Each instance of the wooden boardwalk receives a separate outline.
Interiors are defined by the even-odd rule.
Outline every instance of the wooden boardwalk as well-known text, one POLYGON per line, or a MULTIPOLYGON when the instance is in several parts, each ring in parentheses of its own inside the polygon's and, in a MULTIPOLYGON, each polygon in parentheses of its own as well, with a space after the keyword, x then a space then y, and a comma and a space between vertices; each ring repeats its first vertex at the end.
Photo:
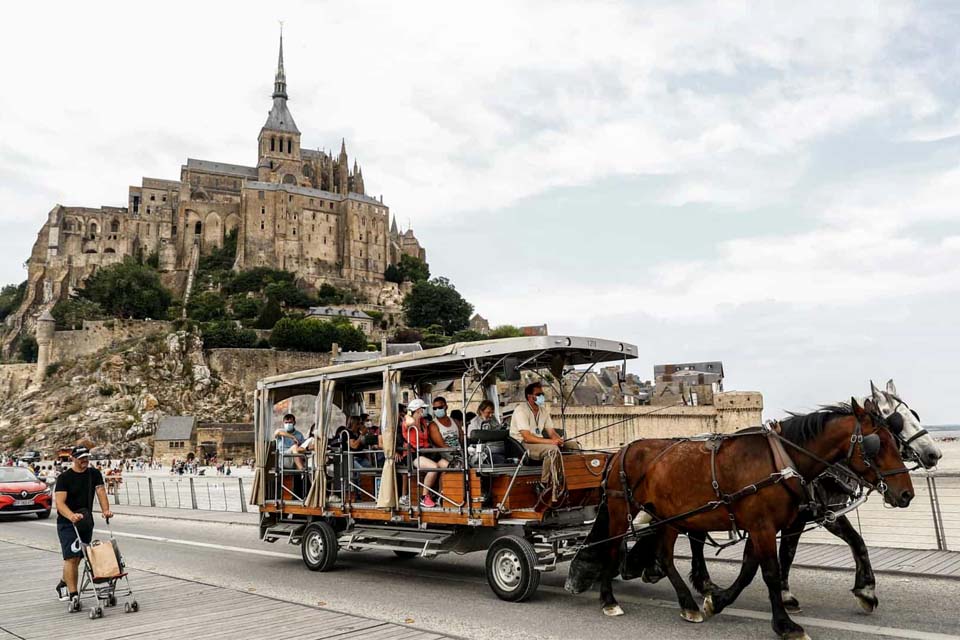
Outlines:
MULTIPOLYGON (((869 546, 869 552, 871 561, 875 572, 886 572, 933 577, 960 579, 960 552, 917 549, 905 549, 869 546)), ((854 570, 855 566, 852 554, 846 544, 808 544, 800 543, 793 566, 816 569, 847 569, 854 570)), ((744 545, 740 544, 722 550, 718 557, 714 555, 716 549, 706 548, 706 555, 708 563, 713 560, 741 562, 744 545)), ((677 556, 689 558, 689 547, 685 536, 677 540, 677 556)), ((718 542, 726 541, 726 535, 721 535, 716 538, 718 542)))
POLYGON ((104 609, 104 618, 93 620, 88 619, 88 601, 84 601, 84 611, 67 614, 67 604, 57 600, 53 591, 62 563, 58 554, 0 541, 0 636, 0 640, 29 640, 76 636, 89 640, 131 639, 144 640, 168 640, 172 637, 198 637, 228 640, 260 636, 273 639, 318 640, 332 638, 339 640, 369 639, 376 640, 434 640, 445 636, 409 627, 278 600, 262 596, 136 570, 130 572, 131 586, 140 605, 140 612, 124 614, 122 598, 118 607, 104 609))

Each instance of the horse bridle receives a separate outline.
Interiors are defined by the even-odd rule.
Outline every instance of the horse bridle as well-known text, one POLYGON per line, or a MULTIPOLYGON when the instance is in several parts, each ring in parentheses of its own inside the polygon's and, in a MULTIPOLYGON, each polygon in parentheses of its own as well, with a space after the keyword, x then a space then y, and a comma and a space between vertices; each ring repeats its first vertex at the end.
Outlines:
POLYGON ((849 463, 853 458, 854 452, 859 444, 861 459, 865 467, 873 472, 879 479, 876 484, 870 482, 860 473, 849 466, 850 471, 857 475, 860 480, 871 489, 883 494, 888 489, 884 478, 911 472, 909 468, 904 465, 898 468, 892 469, 886 471, 879 469, 873 461, 873 456, 877 454, 882 444, 878 433, 878 429, 887 429, 898 443, 897 432, 888 422, 879 412, 871 414, 871 422, 879 418, 882 422, 879 426, 874 423, 875 429, 874 433, 864 436, 861 423, 857 419, 854 432, 851 436, 850 443, 845 461, 839 464, 849 463), (869 448, 873 453, 868 453, 869 448))
POLYGON ((901 457, 906 460, 917 463, 919 466, 923 466, 919 458, 919 453, 910 446, 914 441, 928 434, 927 430, 921 427, 915 434, 908 438, 902 437, 903 421, 903 417, 898 411, 901 406, 906 407, 917 420, 919 423, 920 419, 916 411, 911 408, 900 398, 892 394, 889 395, 898 401, 890 416, 885 418, 891 430, 901 449, 901 457), (899 428, 896 428, 896 424, 899 424, 899 428))

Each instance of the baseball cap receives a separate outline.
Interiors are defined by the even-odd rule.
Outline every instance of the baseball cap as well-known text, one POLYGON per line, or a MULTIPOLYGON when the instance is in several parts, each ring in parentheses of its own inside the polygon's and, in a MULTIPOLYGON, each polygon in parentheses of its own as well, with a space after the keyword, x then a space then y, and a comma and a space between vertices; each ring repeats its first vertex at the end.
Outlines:
POLYGON ((416 398, 411 401, 407 406, 407 413, 413 413, 418 410, 426 407, 428 405, 422 399, 416 398))
POLYGON ((88 448, 82 445, 76 445, 71 450, 71 455, 74 459, 89 458, 90 452, 88 448))

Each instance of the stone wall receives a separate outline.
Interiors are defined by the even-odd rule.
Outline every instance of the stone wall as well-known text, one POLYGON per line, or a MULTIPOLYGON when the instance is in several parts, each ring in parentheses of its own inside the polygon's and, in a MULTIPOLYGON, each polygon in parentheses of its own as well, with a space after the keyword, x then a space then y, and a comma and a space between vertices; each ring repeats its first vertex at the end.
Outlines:
POLYGON ((225 348, 208 350, 207 360, 211 370, 217 374, 219 378, 234 385, 242 387, 244 391, 250 393, 255 389, 258 380, 265 377, 279 374, 321 367, 329 365, 331 357, 329 353, 315 353, 258 349, 225 348))
POLYGON ((166 321, 142 320, 107 320, 103 321, 84 321, 82 328, 77 330, 55 331, 52 346, 51 362, 60 362, 95 353, 100 350, 112 347, 121 342, 157 333, 166 334, 173 330, 172 323, 166 321))
MULTIPOLYGON (((703 433, 728 433, 750 426, 760 425, 762 421, 762 395, 758 392, 728 392, 715 395, 715 405, 701 406, 667 406, 661 407, 637 406, 574 407, 566 409, 565 424, 567 438, 599 429, 607 425, 612 425, 578 439, 582 447, 594 449, 614 449, 639 438, 661 438, 690 436, 703 433)), ((559 407, 550 409, 555 426, 562 426, 559 407)))
POLYGON ((0 397, 4 398, 18 395, 27 389, 36 372, 37 365, 32 363, 25 364, 12 364, 0 365, 0 397))

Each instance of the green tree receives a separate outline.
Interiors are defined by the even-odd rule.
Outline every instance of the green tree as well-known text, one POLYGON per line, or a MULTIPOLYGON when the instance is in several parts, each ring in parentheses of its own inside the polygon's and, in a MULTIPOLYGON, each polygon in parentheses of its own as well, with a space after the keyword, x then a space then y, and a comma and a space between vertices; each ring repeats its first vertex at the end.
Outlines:
POLYGON ((82 298, 66 298, 57 302, 50 312, 56 321, 56 329, 61 330, 77 329, 82 326, 83 321, 99 320, 105 318, 106 314, 99 304, 82 298))
POLYGON ((161 284, 158 272, 144 265, 140 265, 130 258, 125 258, 123 262, 100 269, 87 279, 78 294, 82 298, 97 303, 111 316, 129 318, 164 318, 171 301, 171 293, 161 284))
POLYGON ((257 317, 263 305, 258 299, 249 297, 245 294, 236 294, 230 298, 229 303, 232 317, 236 319, 248 319, 257 317))
POLYGON ((33 363, 37 361, 38 353, 38 344, 35 338, 29 335, 21 335, 18 346, 18 353, 21 360, 28 363, 33 363))
POLYGON ((405 327, 401 327, 396 330, 391 338, 391 342, 396 343, 414 343, 421 342, 424 338, 423 333, 415 329, 405 327))
POLYGON ((266 285, 263 289, 264 295, 269 299, 273 299, 280 303, 291 307, 302 308, 307 308, 316 304, 316 300, 312 298, 290 281, 284 281, 282 282, 273 282, 266 285))
POLYGON ((266 303, 261 308, 253 326, 258 329, 273 329, 275 324, 283 317, 283 313, 279 304, 275 299, 267 299, 266 303))
POLYGON ((221 293, 213 291, 205 291, 196 294, 190 298, 187 307, 187 311, 188 317, 201 322, 206 322, 225 319, 227 314, 226 301, 221 293))
POLYGON ((451 343, 451 339, 450 337, 435 333, 425 333, 421 341, 421 346, 425 349, 435 348, 445 346, 451 343))
POLYGON ((346 321, 334 323, 336 328, 336 341, 342 351, 365 351, 367 348, 367 337, 362 330, 346 321))
POLYGON ((235 322, 227 320, 222 320, 214 322, 203 324, 201 328, 204 348, 208 349, 217 348, 254 348, 258 341, 256 333, 252 330, 238 328, 235 322))
POLYGON ((402 254, 400 259, 399 266, 403 279, 413 282, 427 281, 430 277, 429 267, 425 262, 415 257, 406 254, 402 254))
POLYGON ((384 273, 384 279, 389 282, 400 284, 403 282, 403 273, 397 265, 389 264, 384 273))
POLYGON ((521 337, 525 334, 518 328, 511 325, 500 325, 491 330, 489 337, 492 338, 500 338, 521 337))
POLYGON ((4 320, 7 316, 16 311, 22 302, 25 296, 28 282, 25 281, 18 285, 5 285, 0 291, 0 321, 4 320))
POLYGON ((447 278, 438 277, 428 281, 416 282, 411 291, 404 299, 403 305, 408 325, 415 327, 428 327, 433 324, 439 324, 445 334, 450 335, 468 327, 473 308, 456 290, 447 278))
POLYGON ((486 335, 470 329, 466 329, 456 332, 452 337, 453 342, 468 342, 479 341, 487 339, 486 335))
POLYGON ((256 268, 239 272, 233 275, 228 281, 224 281, 223 286, 225 293, 230 294, 250 292, 260 292, 267 284, 279 282, 294 282, 295 278, 294 273, 265 267, 256 267, 256 268))

